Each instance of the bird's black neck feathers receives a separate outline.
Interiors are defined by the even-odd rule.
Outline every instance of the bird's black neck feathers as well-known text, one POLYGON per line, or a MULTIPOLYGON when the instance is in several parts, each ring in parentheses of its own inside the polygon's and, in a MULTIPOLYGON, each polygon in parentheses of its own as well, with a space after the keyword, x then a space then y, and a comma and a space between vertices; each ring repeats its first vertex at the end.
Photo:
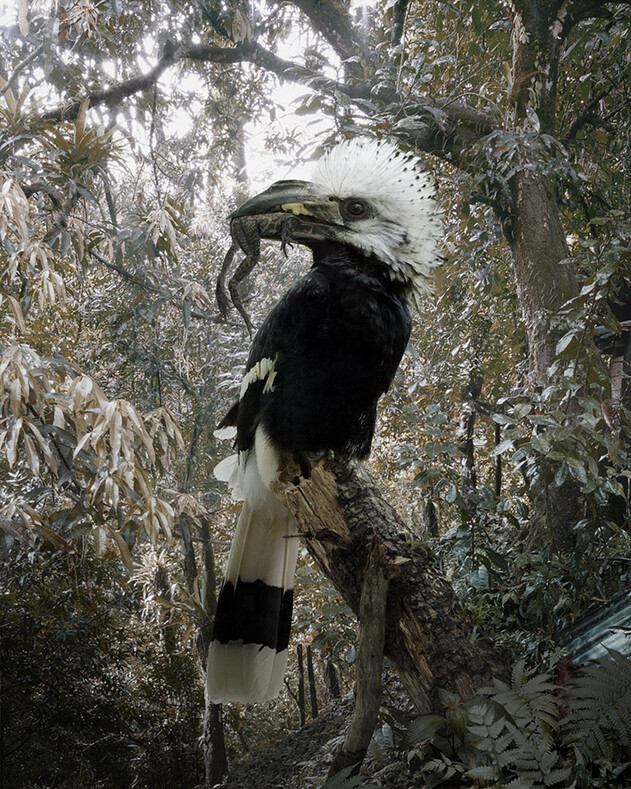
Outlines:
POLYGON ((353 273, 362 281, 373 279, 384 286, 392 295, 407 302, 406 289, 402 283, 392 279, 389 267, 375 256, 369 256, 349 246, 329 241, 312 242, 308 245, 313 252, 313 267, 331 267, 335 269, 345 269, 348 273, 353 273))

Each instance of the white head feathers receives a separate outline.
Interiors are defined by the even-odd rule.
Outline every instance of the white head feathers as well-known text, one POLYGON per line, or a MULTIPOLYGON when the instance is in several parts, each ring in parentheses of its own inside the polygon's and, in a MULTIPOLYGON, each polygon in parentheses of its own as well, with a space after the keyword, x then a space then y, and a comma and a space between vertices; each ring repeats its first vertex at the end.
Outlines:
POLYGON ((392 279, 406 284, 411 297, 415 300, 429 291, 428 279, 432 269, 440 263, 439 246, 442 230, 440 212, 434 198, 435 191, 430 176, 416 156, 400 151, 390 143, 362 138, 357 138, 338 144, 327 152, 316 165, 311 180, 330 195, 341 199, 355 197, 365 200, 373 209, 372 215, 347 225, 345 229, 346 240, 363 251, 376 256, 388 264, 392 279))

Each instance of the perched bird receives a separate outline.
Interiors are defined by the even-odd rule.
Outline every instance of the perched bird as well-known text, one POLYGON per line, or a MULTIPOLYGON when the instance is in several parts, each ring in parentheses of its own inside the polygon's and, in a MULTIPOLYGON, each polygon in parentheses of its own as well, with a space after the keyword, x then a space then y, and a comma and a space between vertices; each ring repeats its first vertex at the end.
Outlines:
POLYGON ((241 206, 231 217, 233 222, 259 216, 262 237, 281 240, 282 215, 291 217, 291 239, 312 249, 314 266, 274 306, 253 340, 239 399, 219 427, 236 426, 236 455, 218 464, 216 476, 229 482, 236 497, 244 500, 218 601, 208 660, 207 679, 209 697, 213 702, 266 700, 277 695, 282 685, 290 630, 294 576, 298 548, 297 529, 293 516, 269 490, 284 452, 298 460, 308 454, 332 451, 350 459, 368 456, 375 428, 377 400, 389 389, 412 330, 409 306, 427 293, 429 275, 439 261, 438 249, 441 224, 430 177, 416 157, 399 151, 391 144, 361 138, 340 143, 326 153, 316 165, 311 181, 279 181, 241 206))

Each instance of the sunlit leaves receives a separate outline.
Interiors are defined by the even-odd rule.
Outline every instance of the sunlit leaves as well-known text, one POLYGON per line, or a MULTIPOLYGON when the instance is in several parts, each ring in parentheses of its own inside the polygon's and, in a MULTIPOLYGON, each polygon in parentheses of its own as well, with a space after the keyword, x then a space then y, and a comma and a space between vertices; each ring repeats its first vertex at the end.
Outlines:
POLYGON ((158 206, 150 210, 147 216, 146 220, 148 228, 148 236, 156 250, 166 252, 175 259, 177 255, 178 243, 176 231, 182 231, 182 224, 175 207, 172 202, 168 201, 162 206, 158 206))
POLYGON ((45 149, 50 153, 51 172, 77 180, 80 185, 87 186, 93 173, 100 168, 105 166, 109 159, 116 153, 117 147, 112 140, 112 131, 106 131, 101 128, 88 126, 86 115, 89 101, 85 100, 82 104, 76 121, 68 127, 48 126, 41 140, 45 149))
POLYGON ((78 34, 86 34, 90 39, 94 34, 97 27, 99 13, 97 7, 87 0, 82 0, 82 2, 73 3, 68 14, 64 13, 64 19, 60 31, 60 35, 65 35, 67 27, 73 26, 78 34))
MULTIPOLYGON (((36 481, 49 480, 50 492, 57 488, 70 497, 63 520, 70 526, 77 516, 94 519, 97 525, 93 531, 95 549, 102 554, 107 536, 113 537, 127 564, 132 564, 128 553, 115 533, 122 523, 137 520, 135 530, 140 526, 154 542, 160 533, 170 540, 175 513, 171 504, 155 493, 152 472, 169 466, 169 455, 173 449, 182 450, 182 438, 172 417, 164 407, 146 417, 125 400, 109 400, 95 381, 86 375, 77 375, 70 367, 45 360, 24 346, 11 346, 0 360, 0 446, 9 469, 16 469, 24 463, 36 481)), ((19 516, 23 525, 41 535, 48 515, 30 506, 28 489, 1 512, 9 523, 19 516)))
POLYGON ((5 178, 0 189, 0 240, 4 241, 10 227, 23 243, 29 239, 28 222, 29 207, 27 199, 21 187, 13 179, 5 178))

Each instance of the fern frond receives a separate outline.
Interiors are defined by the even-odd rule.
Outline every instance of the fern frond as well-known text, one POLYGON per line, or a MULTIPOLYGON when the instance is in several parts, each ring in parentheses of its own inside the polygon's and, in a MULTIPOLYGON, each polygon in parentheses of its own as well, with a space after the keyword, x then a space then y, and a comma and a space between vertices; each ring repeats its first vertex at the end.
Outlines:
POLYGON ((519 777, 512 780, 506 785, 506 789, 534 789, 535 785, 534 783, 528 780, 521 777, 519 777))
POLYGON ((548 674, 540 677, 534 677, 522 686, 516 686, 510 690, 496 693, 492 699, 505 708, 508 718, 521 730, 534 733, 539 737, 545 739, 548 743, 552 742, 552 731, 556 725, 558 718, 559 703, 554 694, 555 687, 549 680, 548 674))
POLYGON ((547 788, 547 786, 554 786, 562 781, 567 780, 570 776, 572 772, 571 767, 565 767, 565 768, 554 770, 548 775, 544 777, 544 784, 547 788))
POLYGON ((511 684, 512 688, 519 688, 523 684, 525 671, 525 660, 523 659, 516 663, 513 667, 511 677, 511 684))
POLYGON ((485 766, 476 766, 469 769, 465 774, 466 777, 476 780, 491 781, 497 781, 500 777, 498 768, 495 766, 487 765, 485 766))
POLYGON ((545 785, 546 777, 552 774, 556 769, 559 758, 559 754, 554 750, 549 742, 531 732, 524 732, 509 722, 508 728, 513 737, 515 745, 504 754, 504 758, 509 759, 510 766, 522 777, 529 778, 545 785))
POLYGON ((427 762, 422 768, 422 772, 426 775, 425 780, 427 789, 432 789, 448 780, 457 774, 463 774, 464 770, 463 766, 443 756, 443 759, 434 759, 427 762))
POLYGON ((496 753, 501 755, 505 752, 513 740, 513 736, 509 731, 502 736, 497 738, 494 742, 494 748, 496 753))
POLYGON ((561 721, 565 743, 575 745, 586 758, 612 760, 619 747, 623 752, 631 747, 631 670, 631 660, 618 652, 610 650, 609 657, 604 657, 581 669, 567 696, 571 712, 561 721))

